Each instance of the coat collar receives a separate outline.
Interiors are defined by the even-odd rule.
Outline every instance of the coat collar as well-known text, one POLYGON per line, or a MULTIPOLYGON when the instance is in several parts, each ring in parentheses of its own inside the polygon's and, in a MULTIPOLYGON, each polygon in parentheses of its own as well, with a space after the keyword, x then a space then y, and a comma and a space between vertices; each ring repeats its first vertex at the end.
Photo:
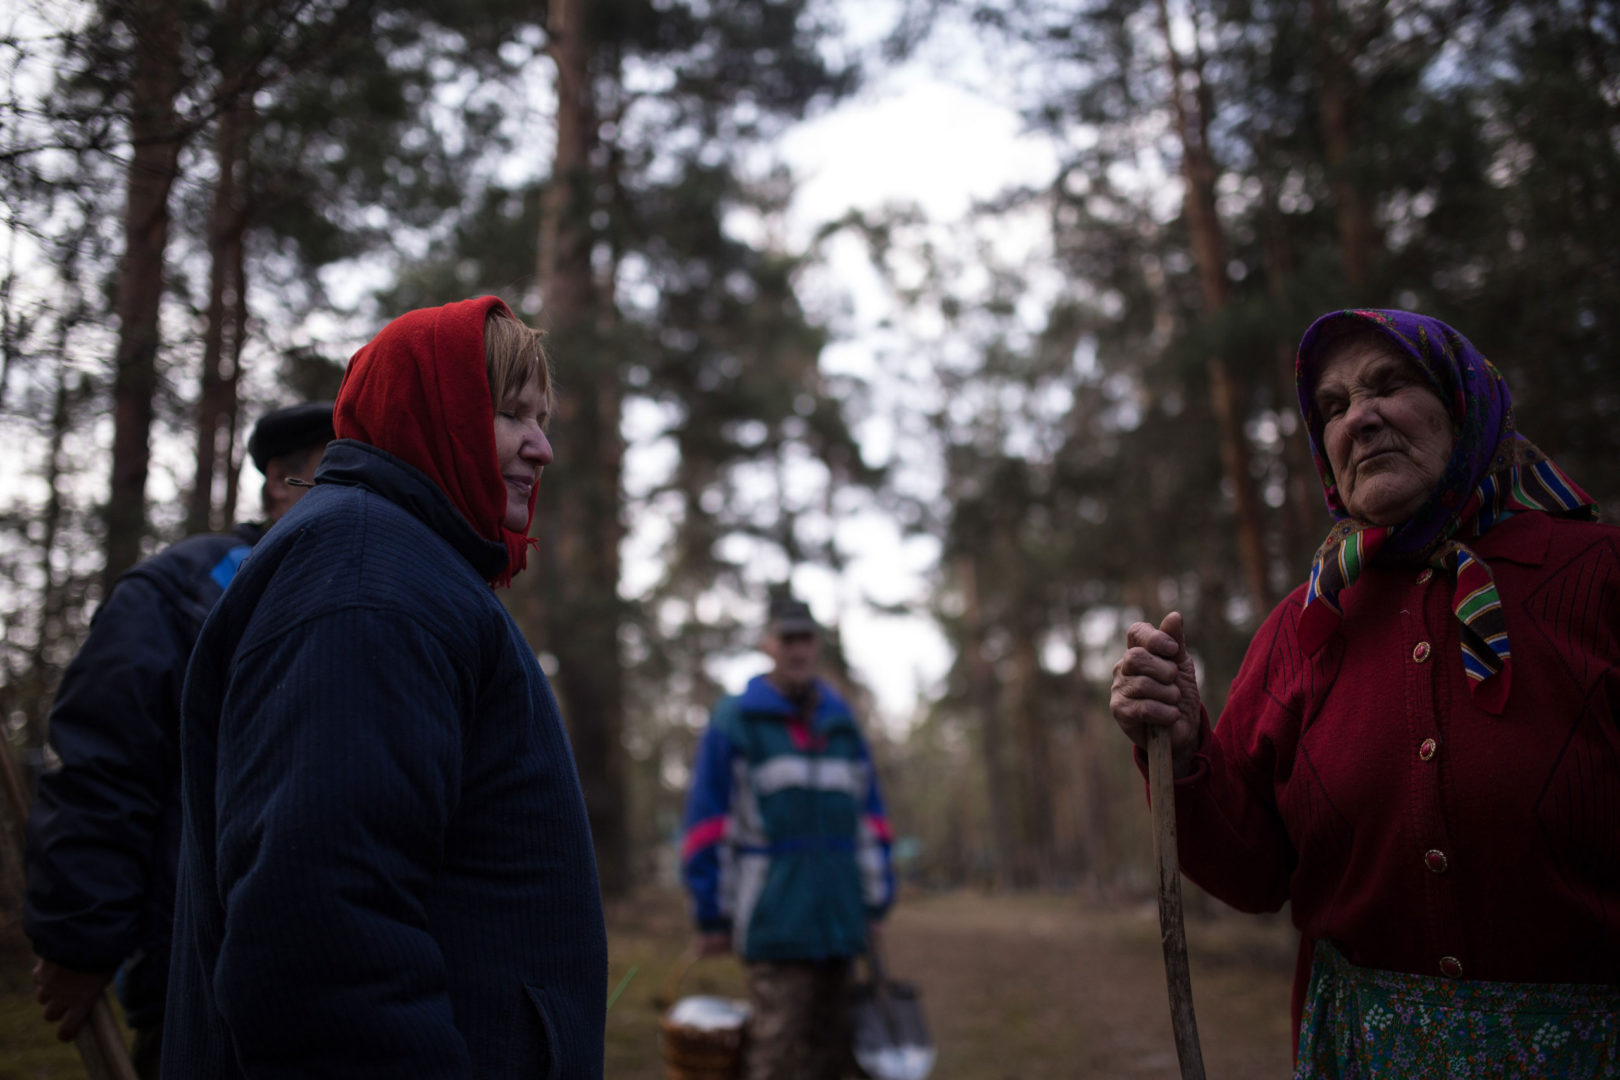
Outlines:
POLYGON ((1502 561, 1528 566, 1539 566, 1545 561, 1550 544, 1552 530, 1555 526, 1553 515, 1541 512, 1520 512, 1500 522, 1482 536, 1467 543, 1487 563, 1502 561))
POLYGON ((482 537, 445 495, 424 473, 397 457, 377 447, 351 439, 339 439, 330 443, 314 475, 315 483, 359 487, 382 496, 418 518, 462 555, 485 580, 491 580, 507 566, 508 554, 505 542, 482 537))
MULTIPOLYGON (((775 687, 764 674, 751 678, 738 702, 745 712, 787 718, 795 715, 796 709, 792 702, 775 687)), ((813 720, 816 730, 824 730, 841 721, 854 722, 848 705, 826 681, 817 678, 816 683, 816 707, 813 720)))

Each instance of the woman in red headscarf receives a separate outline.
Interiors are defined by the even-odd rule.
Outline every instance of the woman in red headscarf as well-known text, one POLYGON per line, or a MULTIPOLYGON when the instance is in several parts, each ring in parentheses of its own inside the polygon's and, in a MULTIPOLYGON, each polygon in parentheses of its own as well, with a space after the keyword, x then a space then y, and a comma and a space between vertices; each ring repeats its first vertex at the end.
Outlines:
POLYGON ((353 357, 335 406, 336 435, 315 475, 316 487, 256 548, 204 627, 189 674, 182 719, 184 834, 164 1058, 165 1076, 599 1077, 602 1072, 606 942, 585 807, 561 720, 537 660, 492 590, 523 569, 538 480, 553 456, 544 431, 552 388, 539 334, 520 324, 501 300, 491 297, 407 313, 353 357))

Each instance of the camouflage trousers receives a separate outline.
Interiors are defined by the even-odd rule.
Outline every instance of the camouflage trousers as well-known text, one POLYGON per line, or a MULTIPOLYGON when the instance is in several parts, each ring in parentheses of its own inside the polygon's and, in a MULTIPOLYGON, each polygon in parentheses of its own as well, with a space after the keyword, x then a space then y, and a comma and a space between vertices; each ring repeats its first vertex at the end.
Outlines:
POLYGON ((748 967, 749 994, 753 1012, 749 1024, 743 1076, 747 1080, 838 1080, 846 1074, 846 1063, 850 1061, 849 1026, 850 961, 840 959, 824 961, 791 961, 752 963, 748 967))

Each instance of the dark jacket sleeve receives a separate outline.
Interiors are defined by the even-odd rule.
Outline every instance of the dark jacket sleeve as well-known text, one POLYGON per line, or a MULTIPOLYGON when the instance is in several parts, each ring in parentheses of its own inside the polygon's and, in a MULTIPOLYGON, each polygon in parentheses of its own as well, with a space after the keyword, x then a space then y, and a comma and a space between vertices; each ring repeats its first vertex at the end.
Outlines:
MULTIPOLYGON (((236 656, 219 720, 217 751, 217 882, 224 909, 223 939, 212 981, 240 1065, 249 1076, 471 1076, 471 1059, 451 1012, 446 962, 428 909, 435 872, 445 859, 446 828, 460 797, 463 718, 473 706, 473 681, 433 633, 398 613, 347 607, 236 656)), ((193 717, 188 711, 186 736, 189 754, 193 717)))
POLYGON ((139 575, 123 578, 96 615, 86 641, 65 672, 50 715, 50 740, 61 767, 41 778, 28 825, 25 926, 38 955, 76 970, 110 970, 145 943, 147 892, 153 875, 161 872, 153 860, 173 857, 159 841, 160 816, 173 783, 173 743, 181 683, 196 631, 153 582, 139 575))

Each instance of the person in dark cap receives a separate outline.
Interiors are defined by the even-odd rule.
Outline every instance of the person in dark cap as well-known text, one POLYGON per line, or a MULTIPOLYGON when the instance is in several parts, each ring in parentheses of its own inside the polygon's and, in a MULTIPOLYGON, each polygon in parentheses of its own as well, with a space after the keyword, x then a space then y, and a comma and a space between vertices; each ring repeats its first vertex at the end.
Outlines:
POLYGON ((700 954, 735 951, 747 965, 751 1006, 743 1076, 749 1080, 838 1080, 848 1055, 848 989, 851 958, 865 952, 895 893, 890 858, 891 834, 869 752, 847 702, 817 674, 823 632, 806 604, 787 594, 772 599, 761 648, 773 663, 770 671, 751 680, 742 694, 719 702, 699 746, 687 808, 682 857, 684 881, 693 899, 700 954))
POLYGON ((268 523, 274 523, 294 504, 306 489, 327 443, 334 439, 333 401, 316 401, 282 408, 267 414, 256 425, 247 443, 248 455, 265 478, 262 496, 263 511, 268 523), (303 481, 302 487, 292 481, 303 481))
POLYGON ((333 432, 332 403, 315 402, 272 411, 257 422, 247 451, 264 476, 263 523, 239 525, 229 534, 195 536, 181 541, 123 574, 100 606, 84 643, 65 671, 49 717, 49 739, 59 765, 41 778, 27 828, 27 883, 24 922, 38 958, 33 976, 45 1021, 56 1023, 59 1039, 72 1040, 115 973, 127 1024, 135 1031, 134 1060, 142 1080, 157 1076, 168 969, 180 830, 178 721, 183 680, 201 624, 252 547, 305 491, 295 481, 309 478, 333 432))

